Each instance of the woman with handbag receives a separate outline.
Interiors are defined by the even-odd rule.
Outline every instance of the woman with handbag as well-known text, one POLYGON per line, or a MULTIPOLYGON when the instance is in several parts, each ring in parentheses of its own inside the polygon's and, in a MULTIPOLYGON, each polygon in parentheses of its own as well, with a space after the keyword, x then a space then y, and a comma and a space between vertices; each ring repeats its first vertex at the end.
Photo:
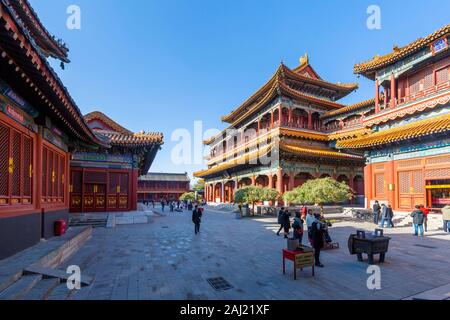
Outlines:
POLYGON ((294 231, 294 239, 298 239, 301 246, 302 242, 304 231, 304 220, 301 219, 301 213, 299 212, 297 212, 295 218, 294 217, 294 222, 292 226, 294 231))

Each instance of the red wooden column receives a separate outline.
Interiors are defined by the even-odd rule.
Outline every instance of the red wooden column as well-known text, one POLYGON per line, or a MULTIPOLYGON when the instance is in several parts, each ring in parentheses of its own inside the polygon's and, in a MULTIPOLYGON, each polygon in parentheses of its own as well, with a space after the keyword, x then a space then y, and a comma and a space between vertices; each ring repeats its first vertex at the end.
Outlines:
POLYGON ((132 170, 131 185, 131 203, 130 210, 134 211, 137 210, 137 197, 138 177, 138 169, 134 169, 132 170))
POLYGON ((396 87, 396 82, 394 74, 392 74, 390 80, 391 78, 391 94, 390 107, 392 108, 396 107, 396 96, 397 92, 396 87))
POLYGON ((289 108, 288 113, 288 123, 291 124, 293 120, 293 112, 292 108, 289 108))
POLYGON ((252 186, 256 186, 256 177, 254 176, 252 176, 251 179, 252 186))
POLYGON ((379 113, 380 109, 379 101, 380 99, 379 85, 379 81, 378 78, 375 82, 375 90, 376 88, 375 97, 375 113, 379 113))
POLYGON ((310 109, 308 112, 308 129, 311 130, 313 129, 312 116, 312 112, 310 109))
POLYGON ((367 164, 365 168, 364 169, 364 179, 365 193, 365 197, 367 201, 367 208, 370 208, 370 203, 373 199, 373 187, 374 185, 373 180, 372 169, 373 171, 372 164, 367 164))
POLYGON ((269 183, 269 188, 273 188, 273 177, 272 173, 269 173, 268 177, 269 183))
POLYGON ((288 191, 292 191, 294 189, 295 179, 295 172, 290 172, 289 177, 289 187, 288 191))
POLYGON ((274 126, 274 111, 273 109, 270 113, 271 115, 271 119, 270 117, 271 121, 271 127, 273 130, 274 126))
POLYGON ((394 161, 388 161, 386 167, 385 171, 386 175, 387 190, 387 196, 389 204, 394 208, 392 209, 397 209, 396 205, 395 196, 396 183, 395 174, 394 161))
MULTIPOLYGON (((349 177, 349 186, 354 192, 354 178, 353 174, 350 174, 349 177)), ((351 204, 354 204, 355 196, 353 196, 351 200, 351 204)))
POLYGON ((260 134, 261 128, 261 118, 258 118, 257 122, 258 132, 258 136, 260 134))
POLYGON ((279 168, 277 174, 277 184, 276 188, 279 193, 282 194, 284 193, 283 186, 283 172, 282 168, 279 168))
MULTIPOLYGON (((33 150, 33 154, 35 161, 33 168, 33 186, 32 193, 33 201, 36 209, 41 209, 42 201, 42 180, 43 178, 41 173, 43 172, 42 168, 43 146, 41 133, 36 135, 36 142, 33 150)), ((66 160, 69 161, 69 159, 66 160)))
POLYGON ((279 120, 279 126, 282 126, 283 119, 282 106, 280 103, 278 110, 279 108, 279 117, 278 122, 279 120))

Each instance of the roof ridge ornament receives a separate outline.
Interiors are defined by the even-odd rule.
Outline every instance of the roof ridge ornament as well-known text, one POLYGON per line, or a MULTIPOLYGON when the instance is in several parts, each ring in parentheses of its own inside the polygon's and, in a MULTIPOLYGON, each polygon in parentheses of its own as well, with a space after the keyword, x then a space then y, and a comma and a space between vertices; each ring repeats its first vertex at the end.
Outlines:
POLYGON ((308 53, 305 53, 305 55, 300 57, 300 65, 310 64, 309 63, 309 57, 308 53))

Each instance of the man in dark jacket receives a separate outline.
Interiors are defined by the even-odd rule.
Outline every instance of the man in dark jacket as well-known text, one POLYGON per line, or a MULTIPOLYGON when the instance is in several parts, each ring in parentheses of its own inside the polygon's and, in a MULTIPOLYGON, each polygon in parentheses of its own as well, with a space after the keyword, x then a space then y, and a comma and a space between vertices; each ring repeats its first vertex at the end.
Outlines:
POLYGON ((424 225, 423 227, 425 217, 423 212, 420 210, 420 206, 416 205, 418 206, 415 206, 415 210, 411 213, 411 217, 413 218, 413 222, 414 226, 415 236, 419 236, 419 230, 420 232, 420 236, 424 237, 424 225))
POLYGON ((286 208, 282 217, 282 223, 284 230, 285 238, 288 239, 288 236, 290 231, 291 225, 290 221, 291 213, 286 208))
POLYGON ((322 268, 325 266, 320 262, 320 253, 324 246, 324 232, 325 226, 320 220, 320 214, 316 215, 313 223, 312 224, 311 236, 315 254, 315 266, 322 268))
POLYGON ((197 207, 199 206, 195 206, 195 207, 194 211, 193 209, 192 220, 195 226, 195 234, 197 235, 200 231, 201 220, 202 214, 201 210, 197 207))
POLYGON ((282 231, 284 227, 283 220, 284 213, 285 209, 286 208, 282 207, 279 212, 278 215, 278 223, 280 226, 280 227, 277 233, 277 236, 279 236, 281 231, 282 231))
POLYGON ((380 216, 381 208, 381 207, 378 200, 374 203, 373 207, 374 221, 374 222, 377 226, 378 225, 380 216))

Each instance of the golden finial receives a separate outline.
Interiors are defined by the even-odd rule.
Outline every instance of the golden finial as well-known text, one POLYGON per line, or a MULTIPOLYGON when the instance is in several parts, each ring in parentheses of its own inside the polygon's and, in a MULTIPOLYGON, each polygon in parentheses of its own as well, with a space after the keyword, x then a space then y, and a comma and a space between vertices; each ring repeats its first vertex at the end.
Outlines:
POLYGON ((308 53, 305 53, 305 55, 301 57, 300 58, 300 63, 301 65, 308 64, 309 62, 309 58, 308 53))

